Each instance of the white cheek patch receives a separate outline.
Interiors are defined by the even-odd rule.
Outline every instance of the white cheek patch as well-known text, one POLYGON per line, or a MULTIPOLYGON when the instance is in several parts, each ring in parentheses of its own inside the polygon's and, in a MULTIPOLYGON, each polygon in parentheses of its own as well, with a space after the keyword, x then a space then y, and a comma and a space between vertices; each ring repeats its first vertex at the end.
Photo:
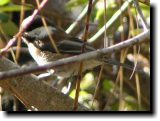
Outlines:
POLYGON ((24 43, 27 44, 28 47, 28 43, 29 43, 26 38, 22 37, 21 37, 24 43))
POLYGON ((43 65, 44 61, 43 63, 43 59, 40 54, 40 50, 35 47, 32 43, 28 43, 28 48, 30 53, 33 58, 38 64, 39 65, 43 65))

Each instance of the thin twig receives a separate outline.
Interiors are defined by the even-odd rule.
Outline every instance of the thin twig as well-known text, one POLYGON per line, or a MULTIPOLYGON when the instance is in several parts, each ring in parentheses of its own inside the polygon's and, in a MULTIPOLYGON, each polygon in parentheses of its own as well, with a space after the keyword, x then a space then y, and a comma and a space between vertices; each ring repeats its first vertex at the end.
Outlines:
MULTIPOLYGON (((137 66, 138 61, 137 56, 138 55, 140 54, 140 44, 138 47, 138 53, 134 53, 135 57, 134 55, 135 59, 134 57, 134 68, 130 77, 129 76, 129 80, 131 80, 135 71, 135 70, 137 66)), ((133 49, 136 50, 136 47, 133 49)))
MULTIPOLYGON (((16 57, 14 53, 12 47, 11 50, 10 48, 8 52, 10 52, 15 63, 17 64, 16 57)), ((9 39, 8 38, 2 28, 0 24, 0 31, 2 34, 5 40, 5 41, 9 39)))
POLYGON ((101 79, 104 66, 104 63, 101 67, 99 74, 98 79, 94 93, 91 106, 93 109, 93 104, 95 100, 97 93, 98 89, 101 79))
MULTIPOLYGON (((87 5, 83 10, 78 16, 76 20, 72 23, 66 31, 66 33, 69 33, 67 34, 71 33, 78 24, 78 21, 82 20, 85 16, 87 14, 88 8, 88 3, 87 5)), ((92 5, 95 5, 98 0, 93 0, 92 5)))
MULTIPOLYGON (((24 6, 24 5, 26 1, 25 0, 21 0, 21 5, 22 3, 21 7, 20 16, 20 21, 19 26, 21 26, 21 24, 23 21, 25 12, 23 11, 25 11, 24 6)), ((16 56, 16 60, 17 62, 20 56, 20 54, 21 42, 22 42, 20 37, 19 36, 17 44, 16 56)))
MULTIPOLYGON (((119 68, 118 72, 115 82, 113 89, 112 94, 111 93, 108 97, 108 100, 106 104, 105 105, 106 108, 110 103, 111 99, 112 101, 113 95, 118 86, 118 84, 120 76, 120 70, 119 68)), ((122 59, 126 58, 127 53, 129 48, 126 48, 123 55, 122 59)))
POLYGON ((120 15, 126 10, 129 4, 130 3, 134 0, 126 0, 125 2, 120 8, 108 21, 95 35, 88 40, 89 43, 91 43, 98 39, 111 25, 116 21, 114 20, 117 20, 120 15))
MULTIPOLYGON (((59 51, 52 36, 50 32, 49 31, 48 26, 47 28, 47 23, 44 17, 42 15, 41 19, 45 28, 47 33, 52 45, 53 46, 57 53, 59 53, 59 51)), ((40 4, 39 0, 36 0, 36 2, 39 9, 40 4)))
POLYGON ((106 25, 106 23, 105 25, 107 17, 106 10, 107 12, 106 7, 106 0, 104 0, 104 22, 105 26, 104 24, 105 29, 104 36, 104 48, 108 47, 109 46, 109 42, 108 42, 107 38, 106 25))
POLYGON ((149 25, 147 23, 147 21, 146 21, 141 9, 137 0, 134 0, 134 3, 140 17, 144 30, 145 30, 149 29, 149 25))
POLYGON ((136 85, 137 95, 138 105, 138 109, 141 110, 141 97, 142 99, 141 94, 140 82, 139 77, 137 72, 135 75, 136 85))
MULTIPOLYGON (((92 102, 91 106, 93 109, 93 104, 97 93, 100 82, 103 70, 104 66, 104 65, 105 64, 101 65, 100 74, 99 72, 98 79, 94 93, 92 102)), ((108 44, 106 37, 107 39, 107 34, 105 30, 104 37, 104 48, 107 48, 109 46, 109 42, 108 44)), ((106 0, 104 0, 104 24, 105 22, 106 23, 106 17, 107 19, 106 12, 106 0)), ((105 29, 106 28, 106 24, 105 25, 105 29)))
MULTIPOLYGON (((87 14, 86 20, 86 24, 83 38, 84 42, 83 47, 82 45, 81 52, 84 53, 85 51, 85 44, 87 41, 88 37, 89 23, 91 13, 92 9, 92 0, 89 0, 87 14)), ((78 77, 76 85, 76 92, 74 105, 73 109, 76 110, 77 110, 78 102, 79 95, 80 89, 80 84, 82 77, 83 64, 83 60, 82 62, 81 60, 79 69, 78 73, 78 77)))
MULTIPOLYGON (((123 93, 124 79, 124 74, 123 69, 121 66, 119 69, 119 111, 123 111, 124 109, 124 101, 123 96, 124 98, 123 93)), ((121 34, 120 32, 121 41, 124 41, 124 27, 123 20, 123 16, 121 13, 120 18, 120 22, 122 26, 122 29, 123 27, 121 34)), ((122 50, 120 53, 120 61, 122 64, 125 60, 126 56, 124 53, 125 53, 125 50, 122 50)), ((120 7, 122 3, 121 2, 120 0, 118 2, 119 7, 120 7)), ((127 50, 126 51, 127 53, 127 50)))
POLYGON ((29 16, 27 20, 22 22, 21 27, 18 33, 11 39, 9 41, 5 47, 6 48, 1 49, 0 51, 0 55, 2 55, 7 52, 8 49, 12 46, 13 46, 13 45, 17 40, 20 36, 21 38, 21 36, 30 25, 33 21, 36 15, 38 14, 48 1, 49 0, 43 0, 40 5, 39 8, 34 10, 33 14, 30 16, 29 16))

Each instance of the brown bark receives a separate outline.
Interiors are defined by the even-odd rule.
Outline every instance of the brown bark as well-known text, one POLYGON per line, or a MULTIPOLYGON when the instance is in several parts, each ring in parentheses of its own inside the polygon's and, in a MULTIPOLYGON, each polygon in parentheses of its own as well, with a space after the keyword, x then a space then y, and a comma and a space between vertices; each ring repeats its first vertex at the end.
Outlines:
MULTIPOLYGON (((38 81, 35 75, 26 75, 24 76, 17 77, 13 78, 10 78, 6 80, 1 80, 0 82, 0 86, 9 91, 12 93, 24 103, 28 108, 32 109, 31 107, 33 106, 39 110, 42 111, 71 111, 73 107, 73 99, 72 99, 58 91, 56 89, 49 86, 42 81, 38 81)), ((17 65, 5 58, 1 58, 0 61, 0 72, 19 68, 17 65)), ((79 104, 79 106, 78 110, 82 111, 88 109, 79 104)))

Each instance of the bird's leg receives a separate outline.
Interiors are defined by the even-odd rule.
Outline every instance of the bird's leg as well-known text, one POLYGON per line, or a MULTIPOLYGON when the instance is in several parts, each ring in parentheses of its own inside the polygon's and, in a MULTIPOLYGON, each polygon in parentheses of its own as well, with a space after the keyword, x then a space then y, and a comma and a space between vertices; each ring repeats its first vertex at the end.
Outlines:
POLYGON ((38 74, 38 79, 41 80, 42 80, 48 84, 52 86, 55 84, 52 84, 57 82, 57 77, 54 73, 54 71, 50 70, 49 72, 43 73, 39 75, 38 74))

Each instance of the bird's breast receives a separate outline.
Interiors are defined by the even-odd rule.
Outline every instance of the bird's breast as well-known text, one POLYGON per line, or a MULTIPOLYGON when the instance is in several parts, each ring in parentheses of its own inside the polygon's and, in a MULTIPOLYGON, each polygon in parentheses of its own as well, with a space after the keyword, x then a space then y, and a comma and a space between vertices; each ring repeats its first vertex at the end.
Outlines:
MULTIPOLYGON (((37 63, 39 65, 44 65, 50 62, 55 61, 59 59, 65 58, 70 56, 66 54, 67 55, 58 54, 47 51, 42 51, 34 46, 34 44, 30 43, 29 45, 28 43, 28 48, 31 55, 37 63)), ((64 64, 60 66, 52 68, 54 69, 54 74, 61 77, 67 78, 71 76, 76 75, 78 74, 79 66, 80 62, 73 62, 75 63, 64 64)), ((85 60, 83 66, 84 64, 83 69, 83 71, 94 68, 95 67, 102 64, 102 62, 97 61, 93 59, 89 60, 85 60)))
POLYGON ((38 65, 42 65, 46 64, 45 58, 43 58, 41 50, 35 47, 34 44, 30 43, 28 45, 28 49, 30 53, 30 54, 37 63, 38 65))

